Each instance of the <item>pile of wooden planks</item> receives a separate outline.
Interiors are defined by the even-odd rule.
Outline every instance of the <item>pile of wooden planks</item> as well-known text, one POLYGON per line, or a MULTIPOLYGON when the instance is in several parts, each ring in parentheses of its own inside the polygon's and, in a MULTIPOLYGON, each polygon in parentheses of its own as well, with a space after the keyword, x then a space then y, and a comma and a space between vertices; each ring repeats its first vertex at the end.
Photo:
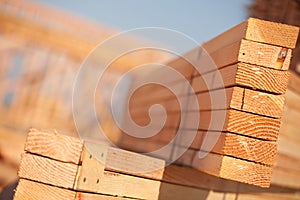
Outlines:
MULTIPOLYGON (((190 179, 184 176, 178 171, 180 167, 171 167, 166 170, 164 160, 162 160, 122 150, 93 143, 84 143, 80 140, 76 138, 52 132, 48 132, 31 129, 28 135, 25 146, 25 151, 22 156, 19 172, 18 174, 20 178, 14 199, 42 199, 46 197, 49 199, 152 199, 182 199, 188 196, 191 199, 197 199, 207 197, 207 191, 198 188, 205 183, 199 184, 197 180, 190 179)), ((191 177, 196 174, 194 170, 185 172, 191 177)))
MULTIPOLYGON (((277 147, 277 143, 284 103, 284 94, 287 87, 289 72, 287 71, 289 67, 293 48, 295 48, 299 28, 287 25, 250 18, 246 21, 236 26, 188 53, 184 57, 171 61, 168 65, 179 72, 190 82, 193 90, 189 90, 182 81, 168 75, 167 71, 160 69, 148 75, 148 79, 155 82, 171 83, 173 90, 176 86, 179 93, 175 95, 167 88, 157 84, 144 86, 131 97, 130 110, 132 118, 140 125, 146 125, 151 122, 147 112, 151 105, 159 103, 166 108, 167 118, 163 128, 158 135, 149 138, 144 142, 138 139, 124 135, 119 144, 127 149, 139 152, 151 152, 164 146, 173 139, 177 131, 184 132, 183 136, 174 143, 173 150, 169 152, 174 156, 174 148, 188 148, 176 163, 194 167, 199 170, 219 177, 269 188, 277 147), (195 141, 189 146, 184 145, 184 135, 193 135, 195 141), (196 107, 190 105, 193 100, 191 96, 196 96, 198 101, 196 107), (199 158, 199 152, 207 153, 204 158, 199 158), (182 108, 179 103, 183 98, 186 104, 182 108), (199 124, 192 124, 199 118, 199 124)), ((161 110, 150 114, 160 119, 161 110)), ((136 83, 141 82, 138 77, 136 83)), ((168 155, 163 159, 169 159, 168 155)))
POLYGON ((28 134, 19 170, 19 175, 20 179, 16 191, 14 199, 75 199, 81 200, 96 199, 151 199, 149 200, 158 199, 162 200, 171 199, 204 199, 208 200, 225 199, 245 199, 254 198, 269 199, 296 198, 297 190, 286 189, 281 187, 272 186, 266 189, 253 186, 212 176, 189 167, 170 165, 167 166, 164 160, 159 159, 123 150, 88 142, 84 142, 77 138, 53 132, 31 129, 28 134))

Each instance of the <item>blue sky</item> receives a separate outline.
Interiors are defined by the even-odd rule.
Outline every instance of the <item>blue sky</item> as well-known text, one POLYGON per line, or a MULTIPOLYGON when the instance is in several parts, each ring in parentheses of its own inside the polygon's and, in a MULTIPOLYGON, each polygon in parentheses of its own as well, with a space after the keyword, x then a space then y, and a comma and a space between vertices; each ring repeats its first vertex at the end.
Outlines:
MULTIPOLYGON (((201 43, 221 33, 244 20, 248 17, 247 15, 246 6, 251 4, 251 0, 211 0, 207 1, 201 0, 182 0, 178 1, 174 0, 148 1, 144 0, 90 0, 35 0, 35 1, 55 6, 72 12, 121 30, 125 30, 142 27, 162 27, 175 30, 186 34, 191 37, 199 43, 201 43)), ((156 38, 150 38, 154 40, 160 40, 156 38)), ((183 47, 187 48, 191 47, 183 47)))

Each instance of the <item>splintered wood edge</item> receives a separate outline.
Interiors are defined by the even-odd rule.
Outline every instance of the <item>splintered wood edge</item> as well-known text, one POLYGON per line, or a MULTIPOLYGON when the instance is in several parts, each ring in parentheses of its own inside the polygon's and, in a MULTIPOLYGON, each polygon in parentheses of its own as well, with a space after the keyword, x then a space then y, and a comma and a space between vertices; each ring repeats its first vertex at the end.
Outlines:
POLYGON ((48 131, 42 131, 35 129, 30 129, 29 133, 28 133, 25 145, 25 151, 47 157, 64 162, 68 162, 76 164, 79 164, 81 154, 83 146, 83 142, 79 139, 74 137, 64 135, 59 133, 48 131))

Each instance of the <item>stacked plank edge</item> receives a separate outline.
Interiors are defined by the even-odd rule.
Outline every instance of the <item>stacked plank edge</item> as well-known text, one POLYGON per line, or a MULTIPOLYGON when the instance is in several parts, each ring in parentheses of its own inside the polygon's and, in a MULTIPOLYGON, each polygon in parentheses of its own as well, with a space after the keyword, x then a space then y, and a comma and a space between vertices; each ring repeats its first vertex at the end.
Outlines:
MULTIPOLYGON (((164 70, 156 70, 151 77, 158 82, 171 83, 173 87, 182 92, 176 96, 166 88, 159 85, 149 85, 145 86, 135 93, 131 99, 130 110, 133 120, 140 125, 147 125, 150 121, 147 111, 151 105, 159 103, 165 107, 168 117, 160 133, 144 142, 124 134, 119 144, 126 149, 138 152, 151 152, 170 142, 176 133, 183 117, 185 122, 179 129, 186 134, 191 134, 195 137, 193 143, 176 163, 191 167, 212 175, 223 178, 269 188, 277 149, 277 144, 285 100, 284 94, 287 88, 289 74, 288 70, 292 55, 292 51, 295 47, 298 35, 298 28, 292 26, 250 18, 246 21, 236 26, 188 53, 183 58, 179 58, 168 63, 168 65, 182 74, 190 83, 193 90, 182 88, 182 81, 170 78, 164 70), (216 145, 211 149, 204 147, 208 137, 217 139, 216 145), (189 100, 194 92, 197 96, 198 102, 198 107, 191 107, 189 100), (186 107, 180 107, 178 98, 185 99, 186 107), (198 158, 198 151, 207 153, 206 157, 198 158), (199 124, 195 126, 193 122, 200 115, 199 124), (219 125, 224 119, 224 125, 219 125), (226 98, 222 97, 223 92, 226 98)), ((181 139, 174 145, 173 149, 185 147, 181 139)), ((160 116, 162 112, 158 111, 155 116, 160 116)), ((170 154, 162 159, 170 159, 170 154)))
POLYGON ((252 196, 264 198, 269 197, 280 199, 286 197, 297 194, 292 190, 272 186, 268 189, 266 189, 223 179, 203 173, 197 170, 188 167, 173 165, 167 166, 164 160, 159 159, 123 150, 92 143, 84 142, 77 138, 61 134, 54 132, 31 129, 28 134, 18 174, 20 179, 16 191, 14 199, 74 199, 82 200, 95 199, 159 199, 163 200, 168 199, 226 199, 235 199, 238 194, 239 199, 247 199, 252 196), (270 192, 275 192, 271 196, 270 192))

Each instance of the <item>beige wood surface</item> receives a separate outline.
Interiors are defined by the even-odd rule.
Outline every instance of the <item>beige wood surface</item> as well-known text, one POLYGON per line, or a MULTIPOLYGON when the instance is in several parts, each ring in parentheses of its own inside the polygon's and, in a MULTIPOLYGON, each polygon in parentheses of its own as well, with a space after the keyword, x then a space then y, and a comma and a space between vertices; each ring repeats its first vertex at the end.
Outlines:
POLYGON ((62 162, 44 157, 31 154, 25 152, 22 156, 21 162, 18 174, 19 177, 22 178, 33 180, 40 182, 46 183, 60 187, 72 189, 74 185, 78 168, 78 165, 72 163, 68 163, 62 162))
POLYGON ((278 46, 286 47, 291 48, 295 48, 296 43, 298 35, 299 28, 298 27, 282 24, 267 21, 253 18, 249 18, 249 19, 237 25, 225 32, 217 36, 209 41, 205 43, 205 46, 210 46, 209 51, 213 51, 215 48, 219 48, 223 46, 227 46, 227 45, 239 40, 244 39, 250 40, 258 42, 270 44, 278 46))
POLYGON ((192 166, 199 170, 219 177, 242 182, 255 185, 262 187, 269 187, 272 173, 272 167, 271 167, 256 163, 242 160, 227 156, 217 155, 219 154, 208 153, 207 156, 201 159, 196 155, 193 161, 192 166))
POLYGON ((248 87, 254 90, 258 90, 280 94, 285 93, 287 85, 289 72, 272 69, 267 68, 255 65, 248 64, 240 62, 240 63, 235 64, 203 75, 194 77, 192 81, 193 88, 195 92, 204 92, 210 90, 238 85, 244 87, 248 87), (204 81, 208 79, 210 81, 204 81))
POLYGON ((81 154, 83 145, 80 139, 73 137, 67 137, 63 135, 53 131, 53 132, 40 131, 36 129, 30 129, 29 133, 28 133, 25 147, 25 151, 36 154, 43 155, 43 156, 53 158, 60 161, 73 163, 75 164, 79 164, 81 154))

